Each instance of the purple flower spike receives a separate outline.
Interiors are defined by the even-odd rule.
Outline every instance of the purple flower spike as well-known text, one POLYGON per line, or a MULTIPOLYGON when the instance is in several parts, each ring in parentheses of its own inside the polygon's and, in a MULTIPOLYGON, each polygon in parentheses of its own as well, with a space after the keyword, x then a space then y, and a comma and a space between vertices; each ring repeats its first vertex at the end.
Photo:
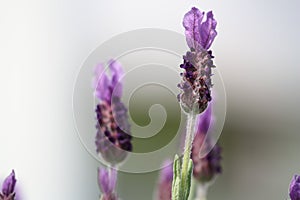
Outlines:
POLYGON ((167 165, 167 166, 162 169, 160 176, 160 178, 158 186, 158 200, 171 200, 172 190, 173 172, 173 167, 170 161, 165 161, 164 166, 167 165))
POLYGON ((2 187, 2 194, 0 194, 0 200, 14 200, 15 196, 15 190, 14 192, 15 188, 16 182, 17 181, 15 177, 15 174, 14 169, 9 176, 5 179, 2 187))
POLYGON ((188 113, 195 112, 193 113, 199 114, 203 112, 207 107, 210 100, 211 102, 211 91, 212 83, 211 79, 212 73, 212 68, 215 67, 212 60, 214 57, 209 49, 217 34, 216 29, 217 22, 213 17, 212 11, 208 12, 206 21, 202 22, 204 14, 198 8, 193 7, 189 12, 185 14, 183 21, 183 25, 185 29, 186 40, 188 45, 190 49, 183 58, 183 63, 179 67, 185 70, 181 75, 182 77, 182 81, 179 85, 179 87, 182 91, 178 98, 184 111, 188 113))
POLYGON ((210 105, 206 111, 198 117, 197 126, 198 128, 194 140, 193 144, 191 157, 194 165, 193 172, 194 177, 200 182, 203 183, 211 181, 216 175, 222 172, 221 163, 221 148, 217 143, 213 148, 208 134, 208 132, 211 122, 212 115, 211 106, 210 105), (200 157, 201 150, 211 150, 205 157, 200 157))
POLYGON ((109 68, 110 76, 106 73, 102 64, 97 66, 95 72, 95 79, 94 83, 95 91, 95 95, 100 101, 96 108, 96 116, 98 122, 96 126, 97 130, 96 141, 95 139, 96 149, 97 153, 106 161, 113 165, 123 161, 127 155, 127 151, 131 151, 132 149, 130 130, 130 126, 128 122, 127 110, 125 106, 121 101, 122 93, 122 85, 120 80, 124 73, 122 67, 120 63, 112 59, 108 63, 109 68))
POLYGON ((291 200, 300 200, 300 177, 299 175, 295 175, 292 180, 290 186, 289 193, 291 200))
POLYGON ((99 168, 98 171, 98 181, 100 189, 102 193, 102 195, 101 199, 104 200, 115 200, 117 199, 117 195, 115 193, 116 184, 117 178, 117 174, 116 170, 111 168, 110 170, 103 169, 99 168))

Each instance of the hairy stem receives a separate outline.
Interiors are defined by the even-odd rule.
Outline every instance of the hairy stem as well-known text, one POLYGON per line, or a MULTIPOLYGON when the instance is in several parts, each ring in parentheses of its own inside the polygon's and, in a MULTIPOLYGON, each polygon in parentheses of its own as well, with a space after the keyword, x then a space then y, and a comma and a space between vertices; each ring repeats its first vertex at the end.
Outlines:
MULTIPOLYGON (((194 138, 195 130, 194 132, 195 126, 195 122, 196 116, 193 112, 188 114, 187 124, 186 133, 185 143, 183 159, 182 166, 181 179, 183 183, 185 183, 187 179, 188 175, 188 166, 190 158, 192 146, 192 143, 194 138)), ((185 189, 185 185, 183 185, 183 190, 185 189)))

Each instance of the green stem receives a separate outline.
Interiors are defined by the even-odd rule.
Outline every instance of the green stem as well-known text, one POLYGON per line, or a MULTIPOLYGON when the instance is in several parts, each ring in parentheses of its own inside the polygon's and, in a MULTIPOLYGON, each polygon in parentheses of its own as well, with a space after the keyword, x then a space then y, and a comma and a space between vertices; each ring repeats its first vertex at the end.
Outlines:
MULTIPOLYGON (((181 175, 181 179, 183 183, 185 183, 187 179, 188 175, 188 166, 190 158, 192 146, 192 144, 194 137, 195 131, 195 122, 196 116, 193 112, 188 114, 187 125, 186 131, 185 146, 183 158, 181 175)), ((185 186, 186 185, 182 185, 184 191, 185 186)))

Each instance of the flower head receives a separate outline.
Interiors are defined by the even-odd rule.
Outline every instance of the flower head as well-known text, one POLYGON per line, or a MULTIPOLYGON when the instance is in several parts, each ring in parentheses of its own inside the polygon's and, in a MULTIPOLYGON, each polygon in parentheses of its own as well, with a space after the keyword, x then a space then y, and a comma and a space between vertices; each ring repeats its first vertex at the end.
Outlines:
POLYGON ((211 106, 209 106, 207 110, 200 116, 198 117, 197 128, 197 132, 193 144, 191 157, 194 165, 193 172, 194 177, 199 181, 203 183, 208 182, 214 178, 218 174, 222 172, 221 163, 221 148, 217 143, 213 148, 209 137, 207 133, 210 126, 211 120, 211 106), (209 151, 209 153, 201 158, 201 150, 209 151))
POLYGON ((299 175, 295 175, 292 180, 290 186, 289 193, 291 200, 300 200, 300 177, 299 175))
POLYGON ((183 63, 179 66, 186 71, 181 74, 182 80, 179 86, 182 90, 178 97, 182 107, 187 113, 194 112, 198 114, 202 113, 207 107, 210 100, 211 102, 211 91, 212 83, 211 79, 212 73, 212 68, 215 67, 212 60, 215 57, 212 55, 212 51, 208 50, 217 34, 216 29, 217 23, 213 16, 212 11, 207 13, 206 21, 202 22, 205 13, 196 8, 194 6, 189 12, 185 14, 183 21, 183 25, 185 29, 186 40, 188 45, 190 49, 183 58, 183 63))
POLYGON ((130 126, 128 122, 127 109, 121 101, 122 93, 122 84, 120 83, 120 79, 123 75, 123 71, 120 63, 116 62, 118 61, 110 60, 108 64, 111 75, 111 79, 108 75, 104 70, 103 65, 98 65, 95 71, 95 92, 95 96, 99 99, 100 103, 96 106, 96 116, 98 122, 96 126, 97 130, 96 141, 95 141, 97 153, 103 157, 107 161, 113 164, 119 163, 125 159, 127 155, 127 151, 131 151, 132 149, 130 130, 130 126))
POLYGON ((162 169, 160 176, 158 187, 158 199, 161 200, 171 200, 172 190, 173 172, 173 167, 171 163, 170 165, 170 161, 165 161, 164 166, 167 165, 167 166, 162 169))
POLYGON ((9 176, 4 180, 2 187, 2 194, 0 194, 0 200, 14 200, 15 196, 15 190, 14 192, 15 188, 16 182, 17 181, 15 177, 15 174, 14 169, 9 176))
POLYGON ((191 49, 192 50, 200 51, 209 49, 217 34, 216 29, 217 22, 216 21, 213 16, 212 10, 208 12, 206 17, 206 21, 202 21, 204 17, 204 12, 202 12, 197 8, 193 7, 189 12, 185 14, 183 21, 183 25, 185 29, 186 40, 188 45, 191 49))
POLYGON ((99 187, 102 193, 101 200, 115 200, 117 199, 117 195, 115 193, 117 177, 117 173, 116 170, 111 168, 110 170, 98 168, 98 179, 99 187))
POLYGON ((202 113, 207 107, 210 100, 211 102, 211 91, 212 83, 211 79, 212 73, 212 68, 215 67, 212 60, 215 57, 212 55, 212 51, 208 50, 217 34, 216 29, 217 23, 213 16, 212 11, 207 13, 206 21, 202 22, 205 13, 196 8, 194 6, 189 12, 185 14, 183 21, 183 25, 185 29, 186 40, 188 45, 190 49, 183 58, 183 63, 179 66, 186 71, 181 74, 182 80, 179 86, 182 90, 178 97, 182 107, 187 113, 194 112, 197 114, 202 113))

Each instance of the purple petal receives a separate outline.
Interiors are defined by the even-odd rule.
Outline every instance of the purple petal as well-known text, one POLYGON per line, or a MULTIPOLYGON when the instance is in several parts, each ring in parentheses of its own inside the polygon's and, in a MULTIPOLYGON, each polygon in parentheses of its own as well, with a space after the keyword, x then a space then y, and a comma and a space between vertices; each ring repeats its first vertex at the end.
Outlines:
POLYGON ((111 75, 112 77, 111 82, 111 86, 113 90, 113 96, 115 96, 121 98, 122 94, 122 90, 121 79, 124 73, 122 67, 122 66, 118 61, 111 59, 109 62, 109 67, 111 71, 111 75))
POLYGON ((107 170, 105 169, 103 169, 99 168, 98 171, 98 181, 100 189, 103 193, 109 193, 109 175, 107 170))
POLYGON ((166 160, 163 165, 163 166, 167 166, 163 168, 160 175, 160 179, 158 185, 157 192, 158 190, 158 195, 157 199, 160 200, 171 200, 171 195, 173 176, 173 168, 172 163, 170 160, 166 160))
POLYGON ((110 175, 110 181, 109 186, 110 192, 113 192, 114 191, 116 187, 117 177, 117 172, 116 170, 112 168, 110 172, 111 172, 110 175))
POLYGON ((198 9, 194 7, 189 11, 189 12, 185 14, 183 21, 183 25, 186 31, 185 30, 186 39, 188 46, 192 49, 199 49, 200 41, 199 25, 201 24, 204 14, 198 9))
POLYGON ((94 84, 95 91, 95 95, 98 99, 106 101, 110 101, 110 91, 109 87, 110 81, 106 73, 105 74, 105 69, 103 64, 98 64, 95 69, 94 72, 95 76, 93 86, 94 84))
POLYGON ((162 170, 161 172, 160 179, 161 182, 172 182, 173 178, 173 166, 171 161, 170 160, 166 160, 163 165, 164 166, 165 166, 162 170))
POLYGON ((289 193, 291 200, 300 200, 300 176, 296 175, 295 175, 292 180, 290 186, 290 195, 289 193))
POLYGON ((14 193, 14 191, 16 183, 16 181, 15 174, 14 169, 9 176, 5 179, 2 187, 2 191, 3 195, 8 196, 13 193, 14 193))
POLYGON ((99 168, 98 171, 98 179, 100 190, 105 194, 112 194, 114 191, 116 186, 117 176, 117 171, 114 169, 108 170, 110 169, 103 169, 99 168))
POLYGON ((206 134, 208 132, 211 122, 212 114, 211 103, 207 108, 202 114, 198 116, 197 125, 198 129, 197 130, 197 134, 206 134))
POLYGON ((216 29, 217 22, 216 21, 213 17, 213 15, 212 11, 211 11, 207 13, 207 18, 205 22, 201 24, 199 22, 200 34, 200 43, 203 48, 207 50, 208 49, 209 49, 217 34, 216 29))

